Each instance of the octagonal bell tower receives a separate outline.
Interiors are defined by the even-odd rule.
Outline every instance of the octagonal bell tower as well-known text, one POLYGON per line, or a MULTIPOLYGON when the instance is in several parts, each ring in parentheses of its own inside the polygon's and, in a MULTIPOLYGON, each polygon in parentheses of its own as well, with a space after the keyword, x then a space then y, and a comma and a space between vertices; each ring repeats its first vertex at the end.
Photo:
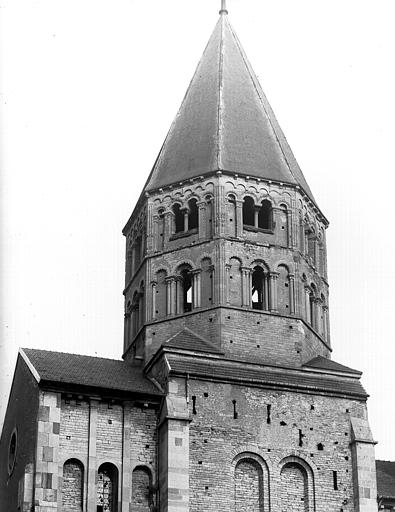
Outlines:
POLYGON ((152 170, 136 208, 124 229, 127 241, 125 303, 125 356, 147 361, 160 345, 185 327, 214 345, 229 357, 295 366, 299 366, 316 356, 330 357, 325 232, 328 222, 319 209, 226 15, 222 12, 179 110, 152 170))

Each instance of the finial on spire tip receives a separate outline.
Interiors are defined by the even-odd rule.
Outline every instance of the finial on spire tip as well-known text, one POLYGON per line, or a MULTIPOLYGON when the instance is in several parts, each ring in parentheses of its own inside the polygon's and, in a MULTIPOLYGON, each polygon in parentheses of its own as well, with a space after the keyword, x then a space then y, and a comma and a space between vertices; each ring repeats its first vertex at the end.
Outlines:
POLYGON ((220 15, 224 14, 228 14, 228 11, 226 7, 226 0, 221 0, 221 10, 219 12, 220 15))

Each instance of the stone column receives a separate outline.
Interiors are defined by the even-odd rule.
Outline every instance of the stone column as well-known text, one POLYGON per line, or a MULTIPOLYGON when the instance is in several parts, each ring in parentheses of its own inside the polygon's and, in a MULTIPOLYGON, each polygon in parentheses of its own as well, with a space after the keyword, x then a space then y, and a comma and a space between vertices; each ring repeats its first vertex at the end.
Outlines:
POLYGON ((351 447, 352 469, 354 493, 354 512, 377 512, 377 489, 375 459, 374 446, 376 443, 373 439, 367 418, 358 418, 350 417, 351 429, 351 447))
POLYGON ((61 500, 60 492, 58 487, 59 479, 59 442, 61 401, 61 397, 60 393, 46 392, 40 391, 39 399, 37 440, 35 478, 34 495, 35 511, 56 512, 58 509, 58 504, 61 500))
POLYGON ((291 248, 293 247, 293 228, 292 211, 288 209, 286 210, 287 222, 287 231, 288 247, 291 248))
MULTIPOLYGON (((219 183, 219 184, 215 186, 214 193, 214 212, 215 210, 214 219, 214 236, 220 236, 224 234, 225 226, 225 217, 224 206, 225 202, 224 195, 224 186, 219 183)), ((220 180, 220 178, 217 179, 220 180)))
POLYGON ((175 280, 175 303, 176 301, 175 308, 176 314, 184 313, 183 312, 182 301, 181 301, 183 289, 182 286, 183 283, 181 278, 177 277, 175 280))
POLYGON ((190 209, 187 208, 183 209, 184 213, 184 230, 186 233, 189 229, 189 210, 190 209))
POLYGON ((153 234, 152 245, 151 250, 155 252, 159 250, 159 217, 158 215, 154 215, 152 224, 153 230, 153 234))
POLYGON ((207 238, 207 231, 206 210, 206 205, 205 201, 201 201, 197 203, 198 211, 198 236, 199 240, 207 238))
POLYGON ((269 292, 270 304, 270 311, 277 311, 278 306, 277 293, 277 283, 278 275, 280 275, 276 272, 272 272, 269 274, 270 284, 269 292))
POLYGON ((172 289, 171 284, 174 278, 175 277, 167 277, 166 279, 165 277, 166 287, 166 312, 167 316, 171 315, 173 314, 172 309, 172 289))
POLYGON ((190 420, 186 398, 172 395, 168 395, 163 403, 158 430, 159 432, 159 476, 160 498, 160 512, 189 512, 189 426, 190 420))
POLYGON ((329 342, 328 329, 328 307, 324 304, 322 308, 323 310, 323 336, 325 340, 329 342))
POLYGON ((97 483, 96 479, 97 473, 96 446, 97 428, 98 400, 90 399, 89 418, 89 429, 88 452, 88 459, 87 476, 88 480, 87 487, 87 512, 96 512, 97 508, 97 491, 96 487, 97 483))
POLYGON ((242 289, 242 306, 252 307, 252 284, 251 282, 252 278, 251 269, 247 267, 241 267, 242 289))
POLYGON ((263 279, 263 288, 264 298, 264 302, 263 306, 264 310, 269 311, 270 307, 270 296, 269 292, 270 286, 270 280, 269 275, 265 272, 263 279))
POLYGON ((290 302, 290 313, 291 315, 295 314, 295 278, 293 274, 288 275, 289 281, 289 292, 290 298, 289 296, 290 302))
POLYGON ((129 508, 131 500, 131 495, 130 491, 131 485, 131 456, 130 451, 131 429, 131 406, 130 402, 123 402, 123 434, 122 457, 122 477, 121 490, 122 494, 121 499, 121 512, 129 512, 129 508))
POLYGON ((237 200, 237 198, 235 202, 236 204, 236 236, 238 237, 242 237, 243 233, 243 213, 242 209, 243 205, 243 201, 241 200, 237 200))
POLYGON ((310 299, 310 292, 306 287, 304 291, 305 295, 305 318, 307 322, 311 324, 311 320, 310 299))
POLYGON ((229 281, 230 280, 226 281, 226 271, 224 262, 226 261, 225 247, 223 241, 220 241, 219 243, 217 255, 216 260, 218 271, 216 274, 217 278, 217 288, 218 292, 217 299, 220 304, 226 303, 226 299, 227 291, 229 285, 229 281))
POLYGON ((179 299, 177 292, 176 278, 172 277, 170 283, 170 291, 171 309, 171 313, 172 315, 178 313, 177 306, 177 302, 179 299))
POLYGON ((156 243, 157 239, 157 221, 154 227, 153 205, 148 202, 147 213, 147 218, 146 223, 147 221, 146 244, 146 249, 148 254, 155 250, 154 247, 156 243))
POLYGON ((214 265, 211 265, 211 280, 210 278, 211 284, 211 299, 212 297, 211 305, 216 304, 217 302, 217 294, 215 286, 215 270, 214 265))
POLYGON ((225 264, 225 281, 226 285, 225 290, 225 298, 226 304, 230 304, 229 295, 230 277, 230 271, 231 267, 229 264, 225 264))
POLYGON ((199 269, 192 271, 192 299, 193 297, 192 309, 198 308, 201 307, 201 271, 202 270, 199 269))

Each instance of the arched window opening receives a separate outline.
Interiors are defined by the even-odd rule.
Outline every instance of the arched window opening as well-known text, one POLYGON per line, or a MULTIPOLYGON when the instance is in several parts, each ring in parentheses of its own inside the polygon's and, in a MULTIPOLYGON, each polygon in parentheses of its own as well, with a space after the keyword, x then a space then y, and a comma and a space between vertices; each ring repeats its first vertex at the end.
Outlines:
POLYGON ((267 275, 262 268, 263 267, 256 266, 252 274, 252 303, 253 309, 262 310, 269 310, 269 305, 268 282, 267 275))
POLYGON ((266 200, 265 200, 261 203, 262 205, 258 214, 258 227, 262 229, 269 230, 273 229, 272 228, 272 206, 270 201, 266 200))
POLYGON ((280 510, 291 510, 294 512, 309 512, 309 496, 307 472, 302 466, 294 462, 289 462, 282 467, 281 474, 280 499, 280 510))
POLYGON ((63 469, 62 492, 62 509, 71 512, 82 512, 83 506, 83 482, 84 472, 83 465, 78 459, 69 459, 64 464, 63 469))
POLYGON ((247 196, 244 201, 243 206, 243 224, 247 226, 251 226, 254 227, 255 225, 255 208, 254 201, 251 197, 247 196))
POLYGON ((194 198, 188 202, 189 211, 188 216, 188 230, 194 230, 198 229, 198 213, 197 200, 194 198))
POLYGON ((104 463, 99 467, 97 485, 97 512, 116 512, 117 508, 118 469, 112 463, 104 463))
POLYGON ((184 231, 184 215, 179 204, 177 203, 173 205, 174 221, 174 225, 175 233, 179 233, 184 231))
POLYGON ((182 304, 184 312, 188 312, 192 311, 192 277, 190 271, 187 269, 183 269, 181 272, 182 296, 182 304))
POLYGON ((264 509, 264 498, 263 475, 262 469, 259 463, 253 459, 246 458, 239 461, 235 469, 235 512, 262 512, 264 509))
POLYGON ((146 467, 142 466, 138 466, 133 470, 132 477, 132 512, 148 512, 152 509, 149 507, 153 504, 152 496, 151 473, 146 467))

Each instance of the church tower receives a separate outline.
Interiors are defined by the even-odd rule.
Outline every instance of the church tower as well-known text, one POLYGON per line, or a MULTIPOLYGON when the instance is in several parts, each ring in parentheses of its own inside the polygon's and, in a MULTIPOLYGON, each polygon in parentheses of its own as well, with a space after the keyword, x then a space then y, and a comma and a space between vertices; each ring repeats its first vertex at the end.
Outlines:
POLYGON ((360 382, 361 372, 332 361, 329 323, 325 233, 328 223, 318 206, 229 21, 224 0, 219 19, 134 210, 123 231, 126 238, 125 319, 123 361, 28 348, 20 349, 0 442, 0 511, 50 512, 372 512, 377 510, 374 443, 367 418, 367 395, 360 382))
POLYGON ((361 373, 331 360, 325 232, 329 222, 319 208, 230 23, 224 4, 218 21, 135 208, 124 229, 126 248, 124 358, 144 371, 166 394, 159 421, 159 476, 160 510, 183 511, 350 511, 370 512, 377 509, 373 441, 367 420, 366 395, 359 381, 361 373))

